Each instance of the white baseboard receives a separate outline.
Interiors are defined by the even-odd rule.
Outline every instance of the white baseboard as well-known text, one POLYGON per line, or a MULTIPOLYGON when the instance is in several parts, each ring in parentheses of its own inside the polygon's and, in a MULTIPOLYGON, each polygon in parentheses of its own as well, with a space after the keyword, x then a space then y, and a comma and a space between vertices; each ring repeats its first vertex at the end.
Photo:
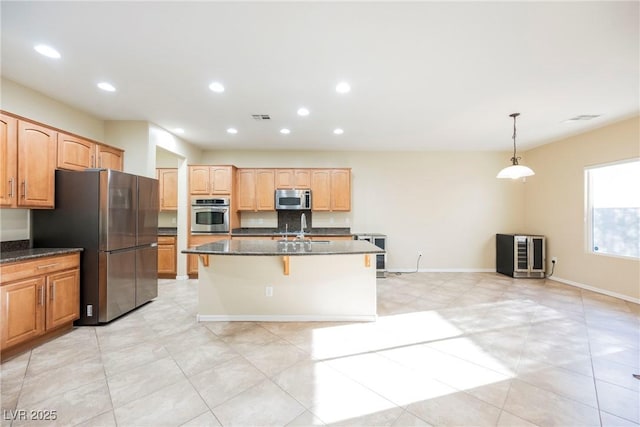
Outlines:
POLYGON ((377 320, 377 315, 332 315, 328 316, 318 315, 197 315, 197 322, 243 321, 262 322, 300 322, 323 321, 330 322, 343 321, 372 322, 377 320))
POLYGON ((598 293, 617 298, 628 301, 633 303, 640 304, 640 299, 631 297, 626 295, 598 288, 588 285, 554 276, 546 279, 549 280, 556 281, 561 283, 595 292, 598 293))
POLYGON ((390 269, 386 272, 393 273, 404 273, 427 272, 463 272, 474 273, 479 272, 483 273, 490 272, 496 272, 495 268, 487 268, 483 269, 479 268, 451 268, 447 269, 420 269, 417 271, 414 269, 390 269))
MULTIPOLYGON (((577 282, 555 276, 547 279, 587 290, 613 297, 634 303, 640 304, 640 299, 595 287, 577 282)), ((460 268, 456 269, 420 269, 416 272, 472 272, 491 272, 495 273, 496 269, 475 269, 460 268)), ((417 270, 407 269, 389 269, 388 272, 392 273, 396 272, 401 273, 415 273, 417 270)))

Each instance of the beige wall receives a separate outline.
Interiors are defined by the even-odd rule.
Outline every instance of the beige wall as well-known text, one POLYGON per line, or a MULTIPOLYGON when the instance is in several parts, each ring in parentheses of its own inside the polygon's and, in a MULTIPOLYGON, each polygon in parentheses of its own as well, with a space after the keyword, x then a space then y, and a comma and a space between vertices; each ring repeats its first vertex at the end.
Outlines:
POLYGON ((494 176, 508 161, 508 154, 492 152, 279 152, 218 151, 204 153, 202 162, 214 164, 234 164, 239 167, 352 167, 352 211, 348 213, 313 213, 313 226, 348 226, 355 232, 376 232, 388 235, 388 262, 390 270, 415 271, 418 251, 423 253, 419 266, 420 270, 480 270, 495 271, 495 234, 502 232, 522 232, 524 224, 524 190, 529 183, 498 180, 494 176))
POLYGON ((105 142, 104 135, 104 124, 102 120, 60 102, 10 80, 3 78, 0 81, 1 86, 0 109, 19 115, 62 130, 100 142, 105 142))
POLYGON ((124 171, 134 174, 151 177, 155 178, 155 146, 151 143, 149 135, 149 126, 147 121, 105 121, 105 137, 109 144, 115 147, 125 150, 124 163, 124 171))
POLYGON ((526 229, 530 232, 547 235, 547 256, 548 266, 553 255, 559 258, 553 275, 559 280, 585 287, 598 289, 616 296, 622 296, 638 302, 640 298, 640 261, 587 252, 585 217, 585 201, 584 168, 593 165, 640 157, 640 116, 582 134, 568 138, 530 150, 526 154, 526 162, 536 173, 526 185, 525 195, 526 229))

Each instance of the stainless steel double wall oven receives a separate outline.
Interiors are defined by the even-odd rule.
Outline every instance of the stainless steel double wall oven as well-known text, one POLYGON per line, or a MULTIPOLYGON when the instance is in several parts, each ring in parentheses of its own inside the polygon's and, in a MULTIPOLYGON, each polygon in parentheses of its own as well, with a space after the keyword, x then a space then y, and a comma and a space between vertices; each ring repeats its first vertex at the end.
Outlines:
POLYGON ((221 233, 228 233, 230 230, 230 199, 226 197, 210 198, 193 197, 191 200, 191 232, 204 234, 221 233))

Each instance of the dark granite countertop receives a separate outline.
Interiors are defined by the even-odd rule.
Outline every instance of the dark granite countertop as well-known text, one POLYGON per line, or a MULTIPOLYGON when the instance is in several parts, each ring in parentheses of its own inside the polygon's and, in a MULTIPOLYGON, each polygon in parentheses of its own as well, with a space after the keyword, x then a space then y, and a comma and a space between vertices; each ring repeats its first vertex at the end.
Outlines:
POLYGON ((158 235, 161 236, 176 236, 177 234, 177 227, 159 227, 158 230, 158 235))
POLYGON ((50 256, 60 255, 83 251, 83 248, 32 248, 28 249, 9 251, 3 251, 0 255, 0 264, 15 262, 50 256))
POLYGON ((181 253, 216 255, 264 256, 301 255, 332 255, 355 254, 367 254, 384 253, 385 251, 367 241, 341 240, 342 241, 312 241, 298 242, 290 241, 287 243, 281 241, 271 240, 257 240, 223 240, 216 242, 204 244, 192 249, 183 250, 181 253))
MULTIPOLYGON (((285 234, 284 231, 277 228, 236 228, 232 230, 231 235, 242 236, 280 236, 285 234)), ((348 236, 352 235, 350 228, 324 227, 315 227, 304 232, 305 236, 348 236)), ((288 235, 294 236, 299 233, 295 230, 289 230, 288 235)))

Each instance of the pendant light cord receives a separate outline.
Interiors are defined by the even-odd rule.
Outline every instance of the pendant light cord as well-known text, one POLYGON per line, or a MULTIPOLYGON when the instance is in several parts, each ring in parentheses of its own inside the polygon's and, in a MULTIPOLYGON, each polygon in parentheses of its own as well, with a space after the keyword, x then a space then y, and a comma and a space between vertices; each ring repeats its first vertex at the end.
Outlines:
POLYGON ((513 123, 514 121, 513 128, 513 139, 514 153, 512 158, 511 158, 513 166, 514 165, 518 165, 518 162, 519 158, 517 157, 516 150, 516 119, 518 115, 519 117, 519 113, 513 113, 509 116, 513 117, 513 123))

